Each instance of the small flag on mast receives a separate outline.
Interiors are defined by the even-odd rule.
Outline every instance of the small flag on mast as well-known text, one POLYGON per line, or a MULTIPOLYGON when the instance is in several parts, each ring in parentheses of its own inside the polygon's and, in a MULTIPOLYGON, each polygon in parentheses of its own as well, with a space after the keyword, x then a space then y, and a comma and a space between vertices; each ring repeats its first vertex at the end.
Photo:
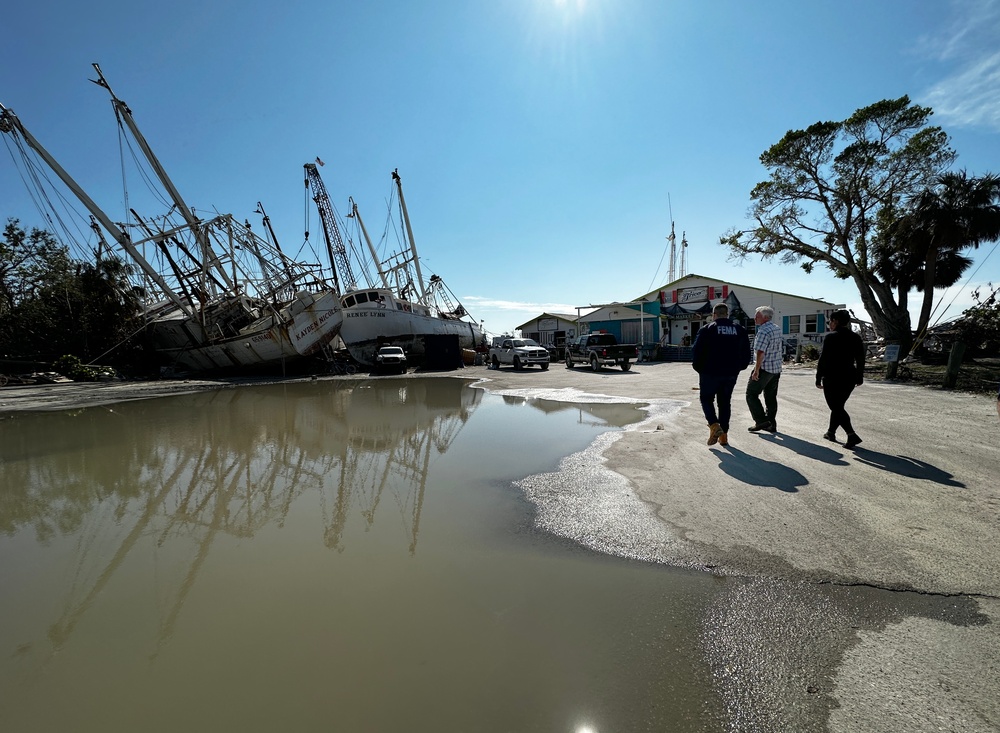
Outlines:
POLYGON ((323 161, 318 157, 315 158, 316 162, 319 166, 323 166, 325 165, 323 161))

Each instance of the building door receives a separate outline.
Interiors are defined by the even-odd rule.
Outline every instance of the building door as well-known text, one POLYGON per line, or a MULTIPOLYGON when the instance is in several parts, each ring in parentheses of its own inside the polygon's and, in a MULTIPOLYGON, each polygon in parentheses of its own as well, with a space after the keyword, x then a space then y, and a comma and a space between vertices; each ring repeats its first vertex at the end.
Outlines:
POLYGON ((690 322, 691 328, 690 332, 691 340, 691 344, 693 345, 695 339, 698 331, 702 325, 700 321, 693 320, 690 322))
POLYGON ((671 327, 670 334, 671 338, 670 343, 674 345, 682 345, 686 340, 691 342, 691 335, 690 327, 691 321, 688 319, 675 319, 671 321, 671 327))

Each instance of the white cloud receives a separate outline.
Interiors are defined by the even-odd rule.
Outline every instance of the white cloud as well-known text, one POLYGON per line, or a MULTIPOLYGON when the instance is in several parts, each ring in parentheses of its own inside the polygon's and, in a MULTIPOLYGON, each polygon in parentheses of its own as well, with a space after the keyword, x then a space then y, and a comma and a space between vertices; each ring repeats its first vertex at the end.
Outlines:
MULTIPOLYGON (((542 313, 577 314, 577 306, 559 303, 527 302, 501 300, 478 296, 465 296, 461 299, 468 309, 489 309, 499 311, 526 313, 530 315, 537 315, 542 313)), ((590 312, 590 308, 579 311, 583 313, 590 312)))
POLYGON ((943 65, 943 77, 922 95, 922 99, 935 110, 936 115, 942 122, 959 126, 975 126, 1000 131, 1000 52, 997 48, 997 40, 1000 36, 1000 0, 957 0, 952 3, 953 21, 936 36, 922 39, 922 48, 943 65))
POLYGON ((1000 132, 1000 50, 977 60, 938 83, 924 94, 927 103, 943 121, 960 126, 983 126, 1000 132))

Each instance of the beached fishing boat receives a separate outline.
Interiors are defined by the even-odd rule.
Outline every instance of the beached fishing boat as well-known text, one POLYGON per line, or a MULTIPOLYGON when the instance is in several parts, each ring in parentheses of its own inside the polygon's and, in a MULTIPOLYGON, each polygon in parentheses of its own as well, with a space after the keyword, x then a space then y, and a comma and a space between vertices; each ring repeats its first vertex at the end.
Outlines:
MULTIPOLYGON (((254 234, 248 222, 240 223, 227 213, 203 219, 188 207, 136 125, 129 107, 114 94, 96 63, 97 84, 109 92, 119 127, 140 149, 151 173, 172 205, 166 213, 144 217, 131 208, 127 223, 115 223, 24 127, 14 112, 0 105, 0 132, 10 135, 22 156, 26 170, 38 170, 33 155, 41 158, 91 214, 91 226, 100 241, 94 256, 100 257, 106 244, 103 233, 108 233, 136 269, 136 283, 147 295, 145 306, 145 339, 167 367, 193 371, 272 369, 321 352, 336 336, 341 328, 340 293, 335 274, 318 265, 293 261, 282 253, 265 214, 264 221, 270 240, 254 234)), ((44 181, 31 175, 25 179, 40 186, 44 181)), ((41 195, 36 200, 49 201, 57 198, 41 195)))
MULTIPOLYGON (((419 363, 434 358, 436 350, 447 349, 450 341, 459 349, 474 349, 484 347, 485 339, 480 324, 473 320, 437 274, 424 280, 398 173, 393 171, 392 176, 405 229, 404 234, 405 248, 385 261, 380 261, 363 225, 361 226, 378 274, 379 285, 345 292, 341 300, 343 320, 340 336, 353 358, 365 365, 373 365, 379 347, 388 345, 401 346, 407 353, 409 363, 419 363)), ((356 205, 352 204, 351 215, 360 219, 356 205)))

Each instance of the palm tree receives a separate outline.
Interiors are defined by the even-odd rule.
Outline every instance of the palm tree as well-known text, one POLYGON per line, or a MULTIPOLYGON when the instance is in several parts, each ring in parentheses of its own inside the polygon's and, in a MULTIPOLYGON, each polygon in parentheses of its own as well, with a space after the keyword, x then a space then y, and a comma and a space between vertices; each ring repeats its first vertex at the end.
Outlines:
POLYGON ((924 294, 916 331, 922 334, 929 324, 935 288, 944 288, 956 284, 973 261, 963 253, 970 249, 1000 239, 1000 176, 989 174, 973 178, 964 171, 941 174, 932 186, 923 190, 913 198, 907 211, 889 224, 881 241, 880 274, 902 290, 912 287, 924 294))

